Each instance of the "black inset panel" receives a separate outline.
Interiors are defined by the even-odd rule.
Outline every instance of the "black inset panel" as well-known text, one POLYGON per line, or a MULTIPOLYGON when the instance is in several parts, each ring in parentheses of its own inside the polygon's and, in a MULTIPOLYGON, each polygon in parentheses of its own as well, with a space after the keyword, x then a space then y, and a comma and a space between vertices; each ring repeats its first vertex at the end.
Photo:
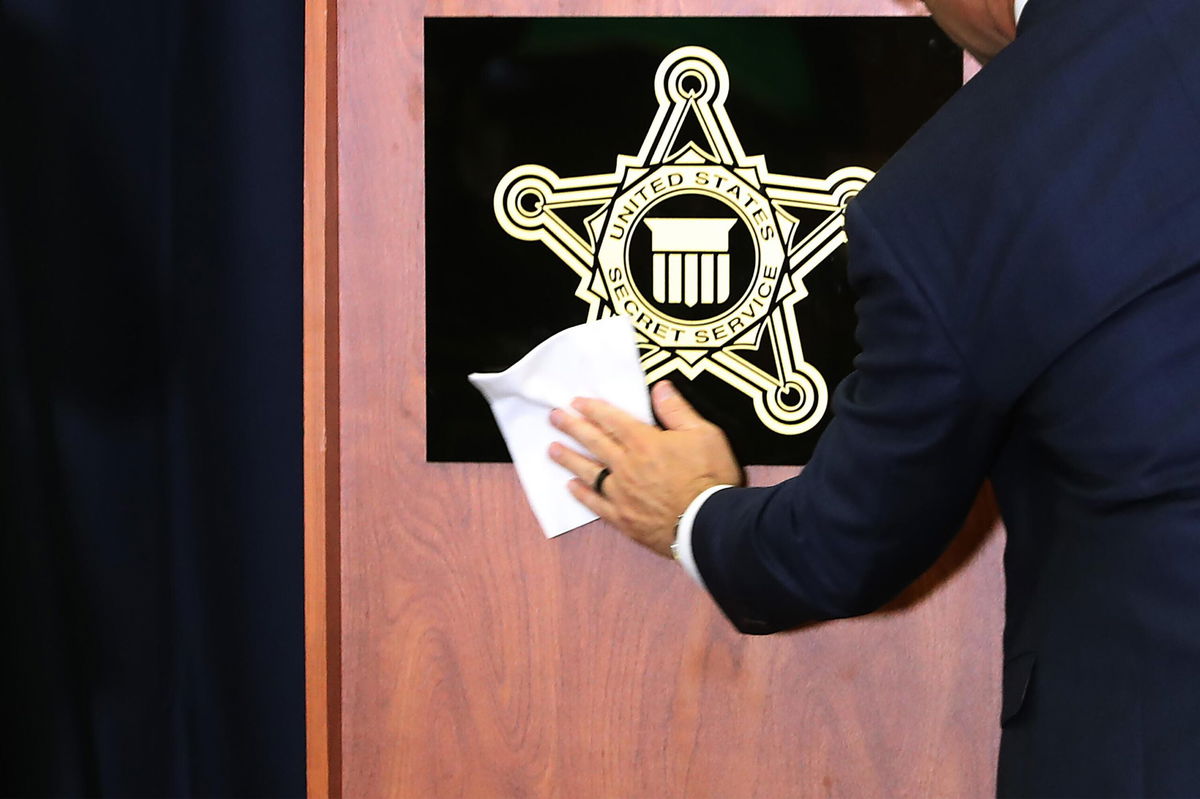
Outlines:
MULTIPOLYGON (((427 292, 427 458, 432 461, 505 461, 508 454, 485 401, 465 379, 468 372, 504 370, 554 332, 588 321, 589 304, 574 295, 580 279, 545 243, 514 239, 497 220, 492 197, 509 170, 529 163, 544 166, 562 178, 614 173, 618 155, 637 155, 659 108, 655 95, 655 71, 678 47, 698 45, 714 53, 727 68, 729 87, 725 108, 746 156, 762 155, 771 174, 822 179, 847 166, 876 170, 958 89, 962 75, 962 53, 926 18, 770 18, 510 19, 430 18, 425 24, 427 292)), ((853 299, 845 280, 845 246, 841 246, 803 278, 806 297, 793 305, 805 360, 824 377, 830 397, 855 357, 853 299)), ((765 427, 747 394, 706 371, 691 379, 676 371, 669 376, 703 414, 725 428, 741 461, 748 464, 803 464, 832 413, 806 432, 784 436, 765 427)), ((679 194, 664 197, 645 217, 738 216, 710 196, 679 194)), ((631 278, 649 298, 652 263, 647 227, 636 220, 631 231, 631 278)), ((730 239, 732 290, 746 286, 755 248, 747 226, 735 224, 730 239)), ((830 216, 829 211, 788 209, 798 223, 795 242, 830 216)), ((560 219, 587 240, 584 219, 594 208, 562 209, 560 219)), ((706 138, 703 127, 690 115, 677 133, 677 144, 706 138)), ((769 374, 776 366, 770 345, 742 355, 769 374)), ((704 317, 703 309, 675 302, 670 309, 677 318, 704 317)))

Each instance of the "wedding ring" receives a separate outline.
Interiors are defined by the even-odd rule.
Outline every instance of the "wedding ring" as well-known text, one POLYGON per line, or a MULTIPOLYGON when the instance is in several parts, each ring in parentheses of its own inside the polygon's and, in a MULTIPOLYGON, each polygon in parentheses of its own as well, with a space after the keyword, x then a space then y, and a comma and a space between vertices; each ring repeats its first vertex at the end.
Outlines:
POLYGON ((599 495, 604 496, 603 487, 604 481, 608 478, 611 473, 610 467, 604 466, 596 477, 593 483, 593 490, 599 495))

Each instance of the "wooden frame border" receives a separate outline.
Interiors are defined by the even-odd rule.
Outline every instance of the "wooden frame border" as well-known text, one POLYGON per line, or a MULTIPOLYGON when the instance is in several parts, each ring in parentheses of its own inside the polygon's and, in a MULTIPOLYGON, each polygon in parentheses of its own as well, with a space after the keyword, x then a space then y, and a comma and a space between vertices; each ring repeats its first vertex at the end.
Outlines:
POLYGON ((310 797, 337 797, 341 795, 340 521, 339 360, 337 88, 337 0, 306 0, 305 7, 303 347, 304 358, 304 591, 306 695, 306 760, 307 792, 310 797))

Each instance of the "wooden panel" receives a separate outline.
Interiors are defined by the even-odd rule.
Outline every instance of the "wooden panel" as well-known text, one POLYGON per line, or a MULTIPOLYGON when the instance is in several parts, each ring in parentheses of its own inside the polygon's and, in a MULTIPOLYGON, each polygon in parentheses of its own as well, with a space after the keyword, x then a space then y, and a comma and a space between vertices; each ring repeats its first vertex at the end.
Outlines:
MULTIPOLYGON (((343 3, 338 13, 337 252, 327 254, 339 282, 334 351, 341 447, 337 458, 340 513, 324 532, 340 539, 340 629, 341 715, 329 717, 332 780, 347 796, 450 797, 611 797, 984 796, 994 793, 1002 594, 994 505, 983 497, 964 535, 922 582, 882 614, 761 639, 739 636, 686 575, 597 524, 550 543, 541 538, 510 466, 424 464, 422 16, 457 14, 888 14, 920 13, 917 0, 830 0, 822 2, 472 0, 423 3, 343 3)), ((757 469, 755 482, 774 482, 788 470, 757 469)), ((319 767, 310 791, 323 796, 319 767)))
POLYGON ((330 0, 308 0, 306 7, 306 31, 304 233, 304 322, 305 598, 307 778, 310 795, 324 797, 336 792, 339 780, 340 734, 340 619, 339 586, 338 399, 337 235, 336 88, 336 4, 330 0))

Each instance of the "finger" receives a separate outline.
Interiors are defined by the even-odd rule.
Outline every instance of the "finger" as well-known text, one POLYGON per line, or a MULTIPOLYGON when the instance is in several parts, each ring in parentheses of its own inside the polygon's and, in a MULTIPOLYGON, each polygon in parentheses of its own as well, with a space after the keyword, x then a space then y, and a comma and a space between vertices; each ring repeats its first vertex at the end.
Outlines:
POLYGON ((551 421, 554 426, 578 442, 601 462, 611 464, 621 457, 621 446, 602 429, 588 419, 568 412, 562 409, 555 409, 550 416, 551 421))
POLYGON ((668 380, 663 380, 655 384, 651 393, 653 407, 656 415, 666 429, 677 430, 688 430, 698 428, 709 423, 701 417, 668 380))
POLYGON ((568 488, 572 496, 601 518, 616 526, 615 519, 616 519, 615 506, 610 500, 592 490, 590 485, 579 479, 574 479, 568 483, 568 488))
POLYGON ((642 422, 631 415, 603 400, 587 398, 576 398, 571 406, 585 417, 604 430, 613 438, 619 442, 629 442, 633 436, 645 429, 653 429, 653 427, 642 422))
POLYGON ((550 446, 550 455, 551 459, 571 472, 582 480, 593 483, 603 467, 603 465, 589 458, 562 444, 555 442, 550 446))

